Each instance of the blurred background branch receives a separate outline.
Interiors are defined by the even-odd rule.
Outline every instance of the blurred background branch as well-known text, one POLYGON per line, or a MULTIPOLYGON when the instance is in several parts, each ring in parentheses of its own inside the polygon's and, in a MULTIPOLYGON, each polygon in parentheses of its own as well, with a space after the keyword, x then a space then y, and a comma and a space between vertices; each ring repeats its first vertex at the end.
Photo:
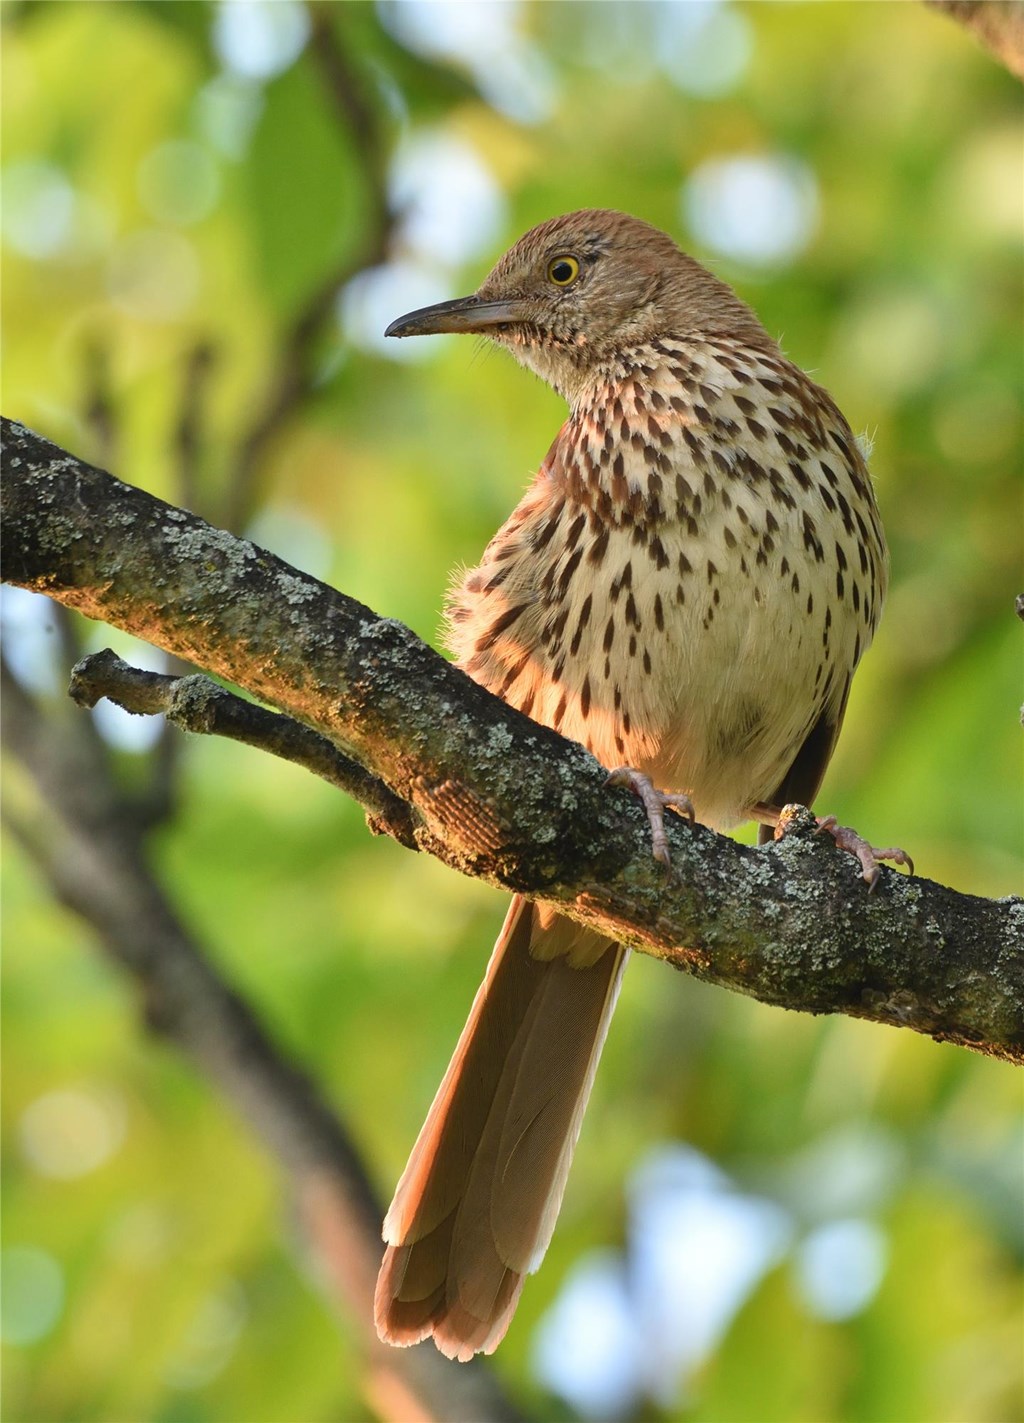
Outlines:
MULTIPOLYGON (((73 724, 25 691, 3 662, 3 744, 36 786, 36 809, 30 816, 5 805, 4 824, 56 898, 91 927, 108 956, 137 982, 147 1027, 177 1045, 240 1114, 290 1180, 293 1206, 315 1275, 336 1299, 361 1342, 366 1400, 387 1419, 510 1419, 519 1417, 482 1366, 458 1370, 430 1349, 397 1352, 380 1345, 372 1328, 372 1293, 379 1260, 382 1208, 348 1130, 212 961, 185 926, 147 863, 146 838, 177 810, 175 783, 182 741, 172 716, 166 719, 149 755, 150 774, 130 792, 118 785, 114 760, 90 717, 73 724)), ((345 17, 331 17, 329 6, 310 7, 310 52, 362 168, 365 213, 359 247, 311 293, 280 340, 268 391, 252 407, 258 412, 240 439, 226 486, 226 518, 235 527, 249 521, 258 505, 258 479, 266 448, 314 389, 316 351, 333 316, 338 293, 361 269, 383 262, 391 235, 386 197, 384 127, 341 36, 345 17)), ((201 477, 209 439, 207 404, 218 361, 214 342, 202 337, 184 355, 178 413, 170 444, 176 456, 179 496, 187 506, 210 505, 201 477)), ((109 348, 97 337, 86 346, 84 416, 95 450, 112 462, 118 447, 118 416, 111 388, 109 348)), ((351 787, 361 768, 325 754, 325 743, 315 750, 326 773, 351 787)), ((63 654, 76 657, 82 646, 75 621, 57 608, 63 654)), ((363 772, 358 787, 384 817, 396 807, 383 786, 374 799, 363 772)), ((142 672, 152 689, 158 679, 181 686, 181 678, 142 672)), ((263 710, 249 705, 244 739, 263 710)), ((228 715, 237 731, 241 702, 228 715)), ((189 664, 173 658, 170 665, 185 673, 189 664)), ((306 730, 291 723, 292 739, 306 730)))
POLYGON ((248 1003, 228 985, 181 920, 147 863, 135 803, 115 788, 108 757, 89 718, 58 719, 44 714, 2 664, 2 738, 37 787, 36 813, 31 820, 5 805, 4 822, 61 904, 83 918, 110 959, 135 980, 147 1028, 178 1047, 241 1116, 289 1180, 304 1249, 312 1253, 314 1271, 363 1342, 368 1399, 385 1419, 462 1420, 466 1423, 518 1417, 482 1367, 462 1371, 429 1348, 397 1352, 378 1343, 372 1324, 373 1289, 379 1263, 382 1208, 354 1142, 306 1073, 275 1044, 248 1003))
POLYGON ((258 413, 249 429, 242 435, 228 484, 224 526, 240 532, 254 515, 259 501, 258 482, 265 450, 312 391, 317 381, 316 353, 335 314, 339 293, 359 272, 384 264, 396 229, 387 198, 385 125, 380 103, 371 99, 369 74, 359 69, 343 38, 352 28, 345 6, 317 3, 309 6, 310 54, 342 132, 346 132, 358 161, 361 205, 360 241, 354 251, 313 290, 280 340, 276 366, 267 390, 256 403, 258 413))

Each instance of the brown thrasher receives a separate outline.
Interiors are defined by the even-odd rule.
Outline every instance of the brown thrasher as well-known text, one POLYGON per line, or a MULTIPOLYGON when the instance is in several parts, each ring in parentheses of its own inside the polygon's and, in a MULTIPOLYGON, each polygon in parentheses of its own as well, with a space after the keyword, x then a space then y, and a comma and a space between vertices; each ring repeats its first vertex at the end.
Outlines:
MULTIPOLYGON (((784 358, 752 312, 730 289, 653 227, 620 213, 593 209, 556 218, 528 232, 504 255, 474 295, 411 313, 390 325, 388 336, 470 331, 491 337, 563 395, 571 410, 526 496, 449 599, 450 645, 466 673, 527 714, 583 744, 648 806, 658 857, 668 858, 660 807, 675 803, 715 828, 757 818, 765 833, 787 801, 812 802, 840 728, 853 672, 877 625, 886 585, 886 548, 868 473, 851 429, 827 393, 784 358)), ((384 1228, 387 1248, 376 1288, 376 1324, 382 1340, 405 1346, 431 1335, 442 1353, 463 1360, 495 1349, 509 1325, 527 1272, 537 1268, 551 1237, 580 1125, 628 954, 621 946, 516 895, 453 1057, 395 1194, 384 1228)), ((879 858, 899 858, 824 820, 873 881, 879 858)))

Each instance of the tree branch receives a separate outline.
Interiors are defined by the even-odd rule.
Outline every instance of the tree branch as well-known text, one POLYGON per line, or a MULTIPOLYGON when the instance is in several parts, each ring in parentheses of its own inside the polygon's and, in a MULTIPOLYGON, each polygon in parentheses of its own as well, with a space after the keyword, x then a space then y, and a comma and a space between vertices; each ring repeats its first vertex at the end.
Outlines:
MULTIPOLYGON (((108 957, 128 973, 140 989, 147 1025, 181 1048, 246 1122, 286 1174, 306 1245, 328 1290, 355 1325, 367 1362, 365 1386, 376 1413, 395 1422, 513 1423, 520 1418, 486 1368, 474 1367, 469 1374, 428 1347, 398 1352, 380 1343, 373 1329, 373 1291, 381 1253, 381 1207, 354 1142, 306 1073, 281 1052, 244 999, 227 985, 172 906, 147 863, 133 815, 110 781, 104 748, 87 717, 49 719, 2 665, 2 725, 4 742, 26 770, 37 791, 29 816, 4 803, 4 822, 50 885, 55 898, 91 925, 108 957)), ((175 679, 137 672, 134 682, 140 696, 149 676, 160 682, 205 682, 201 677, 175 679)), ((149 690, 151 709, 158 709, 154 689, 149 690)))
POLYGON ((888 871, 869 897, 854 863, 796 817, 794 834, 760 852, 681 821, 670 829, 674 871, 669 876, 652 860, 644 815, 631 796, 605 788, 605 772, 585 750, 512 710, 448 664, 399 623, 378 616, 271 555, 82 462, 19 425, 4 421, 7 461, 2 549, 5 578, 124 628, 238 685, 326 736, 409 807, 408 827, 417 846, 465 873, 549 902, 574 917, 703 978, 782 1006, 813 1012, 840 1012, 906 1027, 1015 1061, 1024 1061, 1024 900, 988 901, 888 871))
POLYGON ((924 0, 928 7, 946 14, 966 28, 1016 77, 1024 79, 1024 0, 924 0))
POLYGON ((109 648, 80 660, 73 668, 68 693, 79 706, 91 708, 104 697, 133 715, 162 715, 185 732, 220 735, 296 763, 349 795, 365 808, 372 831, 389 835, 407 848, 416 849, 411 808, 357 762, 341 754, 329 740, 291 718, 245 700, 201 674, 166 675, 129 666, 109 648))

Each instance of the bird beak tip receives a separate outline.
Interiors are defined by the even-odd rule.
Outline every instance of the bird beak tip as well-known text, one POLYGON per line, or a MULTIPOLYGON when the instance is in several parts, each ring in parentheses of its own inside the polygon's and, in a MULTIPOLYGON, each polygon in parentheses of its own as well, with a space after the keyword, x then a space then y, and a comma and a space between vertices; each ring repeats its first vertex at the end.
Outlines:
POLYGON ((402 337, 424 335, 475 333, 485 333, 491 328, 512 323, 523 317, 518 303, 502 300, 481 301, 478 297, 472 296, 442 303, 408 313, 396 319, 385 330, 385 337, 402 337))

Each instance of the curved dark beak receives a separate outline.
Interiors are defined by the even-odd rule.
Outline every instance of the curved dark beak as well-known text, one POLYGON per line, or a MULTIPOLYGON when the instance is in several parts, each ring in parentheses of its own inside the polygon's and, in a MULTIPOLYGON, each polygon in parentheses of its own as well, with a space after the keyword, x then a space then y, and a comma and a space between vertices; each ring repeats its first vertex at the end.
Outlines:
POLYGON ((383 334, 388 337, 403 337, 434 334, 486 332, 490 328, 524 320, 522 303, 514 300, 485 301, 474 295, 445 302, 413 311, 393 321, 383 334))

